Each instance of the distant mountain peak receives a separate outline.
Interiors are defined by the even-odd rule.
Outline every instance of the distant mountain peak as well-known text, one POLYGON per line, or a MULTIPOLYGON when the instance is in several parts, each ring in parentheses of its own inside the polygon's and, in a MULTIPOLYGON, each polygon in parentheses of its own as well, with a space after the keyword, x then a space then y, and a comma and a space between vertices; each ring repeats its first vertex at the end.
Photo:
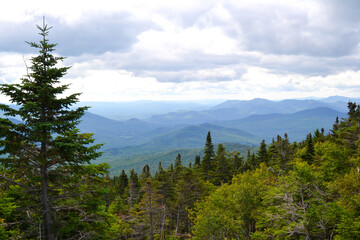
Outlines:
POLYGON ((139 118, 132 118, 130 119, 129 119, 125 122, 132 123, 139 123, 144 121, 137 119, 139 118))

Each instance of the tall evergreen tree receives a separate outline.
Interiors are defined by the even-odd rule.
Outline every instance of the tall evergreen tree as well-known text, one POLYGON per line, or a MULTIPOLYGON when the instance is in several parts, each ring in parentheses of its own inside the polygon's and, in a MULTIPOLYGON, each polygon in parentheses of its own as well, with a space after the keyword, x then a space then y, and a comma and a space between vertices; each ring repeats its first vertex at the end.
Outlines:
POLYGON ((261 142, 259 150, 257 154, 258 161, 257 161, 258 163, 262 162, 266 162, 264 163, 268 164, 269 158, 267 150, 267 146, 266 145, 265 140, 261 140, 263 141, 261 142))
POLYGON ((336 132, 339 128, 339 117, 337 116, 334 125, 333 123, 333 128, 331 130, 332 135, 334 135, 335 137, 336 133, 336 132))
POLYGON ((199 167, 201 164, 201 160, 200 155, 196 155, 195 158, 194 167, 199 167))
POLYGON ((234 176, 236 174, 243 170, 245 170, 244 167, 244 159, 241 155, 240 157, 240 152, 236 151, 233 151, 230 155, 230 161, 232 164, 232 171, 234 176))
POLYGON ((213 162, 215 154, 214 152, 214 148, 211 137, 210 131, 209 131, 206 138, 205 148, 204 152, 204 156, 201 163, 204 176, 205 179, 208 180, 210 179, 211 172, 213 171, 213 162))
POLYGON ((151 178, 150 168, 148 164, 146 164, 143 168, 142 172, 139 178, 140 184, 143 185, 144 185, 144 184, 146 181, 146 179, 151 178))
POLYGON ((146 178, 142 188, 143 195, 141 200, 139 203, 139 211, 135 214, 138 214, 136 218, 139 231, 138 233, 142 239, 148 239, 153 240, 155 234, 160 232, 161 226, 163 226, 163 222, 165 209, 165 205, 161 205, 162 196, 158 192, 158 191, 154 186, 153 179, 152 181, 151 176, 146 178))
POLYGON ((313 134, 309 133, 305 141, 305 152, 301 157, 302 159, 310 164, 313 162, 315 154, 314 144, 312 139, 312 135, 313 134))
POLYGON ((133 168, 130 172, 130 176, 129 191, 129 202, 132 207, 137 201, 139 196, 140 185, 138 175, 133 168))
POLYGON ((277 139, 275 142, 274 139, 273 139, 268 151, 269 157, 269 163, 270 165, 280 167, 281 170, 285 170, 289 168, 289 161, 294 153, 294 144, 290 144, 286 132, 283 139, 280 135, 277 135, 277 139))
POLYGON ((256 163, 256 159, 254 154, 251 154, 250 149, 248 149, 246 159, 246 163, 248 168, 252 169, 252 170, 256 168, 257 164, 256 163))
POLYGON ((179 152, 175 160, 174 171, 174 178, 176 179, 180 173, 182 171, 183 167, 181 159, 181 155, 179 152))
MULTIPOLYGON (((76 127, 88 107, 81 107, 73 110, 69 107, 77 102, 79 94, 73 94, 63 97, 64 91, 68 89, 69 85, 61 85, 60 79, 67 73, 69 67, 57 67, 58 63, 65 58, 52 55, 56 44, 49 43, 48 34, 51 28, 46 25, 44 20, 43 26, 37 26, 42 38, 39 43, 29 42, 29 46, 39 50, 39 55, 31 58, 31 65, 28 70, 28 74, 23 78, 19 84, 1 84, 0 92, 9 98, 11 103, 16 104, 20 108, 13 108, 7 105, 1 104, 0 108, 4 113, 6 117, 13 117, 21 119, 21 123, 15 123, 6 118, 0 118, 0 152, 1 156, 0 163, 4 170, 0 175, 1 178, 14 185, 21 188, 30 198, 35 200, 26 209, 31 208, 42 217, 41 225, 44 233, 43 237, 47 240, 72 237, 76 237, 75 233, 66 228, 69 223, 60 219, 63 217, 68 219, 71 215, 79 220, 84 216, 88 222, 91 218, 85 214, 86 210, 79 201, 87 199, 86 194, 95 186, 94 181, 101 178, 95 177, 106 173, 106 167, 90 164, 91 160, 100 156, 99 145, 88 145, 93 143, 92 134, 80 133, 76 127), (65 204, 71 202, 71 207, 65 204)), ((77 232, 83 234, 79 224, 77 232)), ((35 219, 39 218, 34 214, 35 219)))
POLYGON ((129 180, 127 175, 123 169, 118 179, 118 193, 116 193, 120 195, 120 196, 124 194, 125 190, 127 187, 129 183, 129 180))
POLYGON ((219 144, 218 147, 214 160, 215 164, 214 180, 213 178, 212 182, 216 185, 221 185, 221 183, 226 183, 230 181, 232 176, 231 177, 230 167, 228 161, 226 150, 223 144, 219 144))

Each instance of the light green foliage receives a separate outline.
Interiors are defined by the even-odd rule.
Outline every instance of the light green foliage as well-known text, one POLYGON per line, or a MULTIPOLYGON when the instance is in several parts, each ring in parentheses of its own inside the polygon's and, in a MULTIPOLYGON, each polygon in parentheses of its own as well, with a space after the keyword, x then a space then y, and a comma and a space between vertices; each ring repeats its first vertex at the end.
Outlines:
POLYGON ((111 217, 109 223, 110 227, 111 228, 107 229, 102 237, 102 239, 107 240, 113 240, 126 239, 132 234, 132 230, 130 224, 116 217, 112 216, 111 217))
POLYGON ((278 184, 270 189, 264 199, 264 206, 267 206, 262 210, 263 214, 259 218, 258 231, 252 236, 256 239, 272 238, 281 239, 326 239, 334 233, 333 227, 336 223, 338 206, 329 201, 331 199, 324 184, 321 179, 320 174, 305 162, 297 162, 294 166, 294 170, 290 171, 288 175, 278 178, 278 184))
POLYGON ((18 206, 15 205, 14 200, 12 197, 7 196, 8 194, 0 192, 0 240, 5 240, 10 239, 17 236, 21 236, 21 234, 18 229, 7 230, 4 226, 3 224, 7 222, 11 222, 12 220, 12 216, 13 212, 18 206))
POLYGON ((349 172, 350 168, 350 162, 351 150, 335 142, 331 141, 327 141, 322 143, 318 143, 315 145, 317 160, 316 165, 319 165, 319 169, 322 173, 323 178, 328 181, 335 180, 339 176, 343 175, 348 172, 349 172))
POLYGON ((334 193, 340 196, 340 197, 337 201, 342 208, 340 224, 339 222, 338 226, 338 234, 337 239, 358 239, 360 236, 360 191, 359 193, 360 185, 360 174, 357 169, 353 169, 350 173, 346 174, 342 177, 339 177, 332 185, 332 189, 334 193))
POLYGON ((261 167, 253 172, 247 172, 234 177, 231 185, 224 184, 219 188, 204 201, 197 204, 193 213, 194 227, 193 233, 195 239, 245 239, 250 237, 251 233, 255 231, 256 220, 260 212, 258 211, 262 205, 262 200, 267 190, 274 182, 274 177, 272 173, 268 171, 266 165, 261 165, 261 167))

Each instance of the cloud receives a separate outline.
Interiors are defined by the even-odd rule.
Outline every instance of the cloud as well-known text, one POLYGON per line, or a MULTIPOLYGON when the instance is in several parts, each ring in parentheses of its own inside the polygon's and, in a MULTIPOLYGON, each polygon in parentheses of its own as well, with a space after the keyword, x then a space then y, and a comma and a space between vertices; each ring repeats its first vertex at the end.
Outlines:
MULTIPOLYGON (((273 73, 266 69, 254 67, 248 68, 246 72, 230 81, 228 79, 215 81, 199 80, 176 82, 160 82, 156 78, 152 77, 137 76, 130 72, 122 70, 92 70, 82 71, 81 66, 73 68, 80 71, 84 74, 75 78, 71 76, 71 70, 63 83, 71 83, 71 92, 82 92, 81 101, 126 101, 143 99, 144 100, 177 100, 224 99, 251 99, 257 96, 272 99, 278 99, 313 96, 324 97, 337 94, 355 97, 358 95, 360 71, 348 71, 337 74, 329 75, 325 77, 319 76, 305 76, 298 74, 279 74, 273 73)), ((235 74, 230 71, 229 74, 235 74)))
POLYGON ((0 9, 0 43, 0 82, 16 82, 24 73, 25 69, 22 55, 27 56, 35 52, 23 42, 40 40, 35 25, 42 23, 42 16, 46 16, 48 24, 54 27, 49 36, 51 41, 59 43, 56 53, 68 57, 63 64, 73 66, 66 77, 67 81, 71 81, 75 90, 84 92, 83 99, 112 100, 149 99, 236 98, 267 97, 274 98, 317 96, 327 96, 332 94, 353 96, 359 87, 356 80, 359 76, 360 44, 360 1, 340 0, 321 1, 315 0, 302 0, 288 1, 284 0, 218 1, 185 0, 176 2, 163 0, 155 1, 138 0, 119 3, 115 1, 73 1, 65 0, 60 4, 49 4, 45 1, 21 1, 13 0, 0 9))
POLYGON ((3 83, 9 83, 20 82, 20 78, 27 74, 26 69, 25 61, 30 57, 29 55, 25 55, 21 56, 20 54, 12 53, 10 54, 0 53, 0 82, 3 83))
MULTIPOLYGON (((144 22, 140 22, 124 11, 116 14, 107 15, 99 14, 92 14, 87 16, 82 20, 70 25, 62 22, 58 19, 51 17, 46 17, 46 23, 54 28, 50 32, 49 38, 53 42, 58 43, 57 53, 68 56, 77 56, 83 54, 101 54, 108 51, 119 52, 127 52, 137 40, 137 35, 146 29, 151 28, 151 24, 144 22)), ((37 22, 32 21, 23 23, 0 23, 0 31, 7 36, 0 39, 0 51, 15 52, 35 52, 29 48, 25 41, 37 41, 41 39, 37 34, 36 25, 42 25, 41 21, 37 22)))

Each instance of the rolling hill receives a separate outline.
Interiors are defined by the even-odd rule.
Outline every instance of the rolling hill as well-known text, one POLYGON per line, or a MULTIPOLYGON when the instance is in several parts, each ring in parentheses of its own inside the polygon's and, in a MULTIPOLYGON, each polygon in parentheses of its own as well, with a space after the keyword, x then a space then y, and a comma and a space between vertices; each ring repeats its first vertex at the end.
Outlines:
POLYGON ((314 130, 324 128, 325 132, 331 128, 334 123, 337 116, 340 118, 345 117, 346 114, 326 107, 318 107, 320 108, 309 109, 289 114, 282 114, 278 113, 259 115, 253 115, 243 119, 219 122, 216 124, 226 127, 245 129, 249 132, 258 137, 263 138, 268 142, 274 137, 279 134, 280 135, 287 133, 291 141, 302 141, 310 131, 313 132, 314 130))
POLYGON ((143 144, 149 141, 154 137, 174 129, 165 128, 155 124, 150 123, 137 119, 131 119, 124 121, 119 121, 110 119, 88 112, 83 116, 81 123, 79 125, 79 129, 83 132, 90 132, 94 133, 94 138, 96 139, 96 143, 104 143, 106 144, 105 148, 120 147, 131 146, 143 144))
POLYGON ((172 112, 160 115, 155 115, 148 119, 149 122, 156 124, 162 124, 168 126, 175 126, 181 124, 194 124, 209 123, 223 121, 227 121, 244 118, 256 114, 266 114, 279 113, 288 114, 313 108, 324 107, 333 109, 340 112, 347 112, 347 103, 342 101, 332 102, 325 102, 318 100, 293 100, 273 101, 257 98, 249 101, 241 100, 229 100, 203 111, 194 111, 172 112))

